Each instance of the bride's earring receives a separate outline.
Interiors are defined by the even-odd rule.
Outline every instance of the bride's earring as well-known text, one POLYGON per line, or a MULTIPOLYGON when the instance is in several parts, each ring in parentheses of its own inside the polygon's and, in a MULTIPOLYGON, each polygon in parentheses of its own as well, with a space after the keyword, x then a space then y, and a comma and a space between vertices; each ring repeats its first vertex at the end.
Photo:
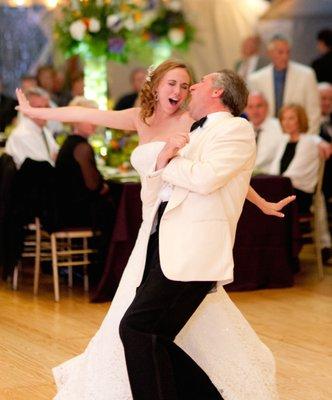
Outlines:
POLYGON ((158 102, 159 98, 158 92, 154 92, 154 98, 155 102, 158 102))

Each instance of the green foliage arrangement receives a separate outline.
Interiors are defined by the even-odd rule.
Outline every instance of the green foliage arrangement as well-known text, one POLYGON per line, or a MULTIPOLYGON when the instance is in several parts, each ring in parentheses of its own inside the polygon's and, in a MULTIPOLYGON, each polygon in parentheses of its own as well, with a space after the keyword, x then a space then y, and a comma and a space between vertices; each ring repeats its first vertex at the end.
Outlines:
POLYGON ((55 29, 56 41, 67 57, 79 55, 83 58, 105 56, 109 59, 124 63, 133 57, 150 62, 154 49, 159 45, 167 46, 171 49, 186 50, 194 37, 194 29, 186 20, 181 8, 180 0, 76 0, 65 1, 60 7, 60 16, 56 22, 55 29))

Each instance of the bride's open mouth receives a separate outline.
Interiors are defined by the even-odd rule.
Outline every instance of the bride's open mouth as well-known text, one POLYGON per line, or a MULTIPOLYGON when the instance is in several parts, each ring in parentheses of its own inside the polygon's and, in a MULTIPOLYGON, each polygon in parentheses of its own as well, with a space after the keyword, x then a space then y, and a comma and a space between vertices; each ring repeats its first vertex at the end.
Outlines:
POLYGON ((179 102, 179 100, 175 99, 169 98, 169 101, 172 106, 176 106, 179 102))

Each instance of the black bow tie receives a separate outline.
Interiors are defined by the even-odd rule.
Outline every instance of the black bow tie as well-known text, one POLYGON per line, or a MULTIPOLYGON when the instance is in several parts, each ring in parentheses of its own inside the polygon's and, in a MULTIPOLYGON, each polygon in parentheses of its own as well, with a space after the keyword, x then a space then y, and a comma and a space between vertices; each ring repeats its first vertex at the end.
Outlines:
POLYGON ((202 117, 200 120, 199 120, 193 123, 190 129, 190 133, 191 132, 199 127, 203 127, 204 124, 207 119, 207 116, 202 117))

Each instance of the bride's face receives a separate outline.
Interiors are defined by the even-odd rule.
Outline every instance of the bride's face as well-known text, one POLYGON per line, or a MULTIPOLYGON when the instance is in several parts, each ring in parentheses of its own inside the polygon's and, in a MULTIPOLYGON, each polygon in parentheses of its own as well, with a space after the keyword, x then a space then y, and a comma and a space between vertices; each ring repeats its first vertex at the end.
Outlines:
POLYGON ((156 90, 158 98, 158 106, 165 112, 170 115, 176 112, 187 98, 189 93, 190 78, 188 72, 183 68, 175 68, 165 73, 158 86, 157 90, 156 90))

